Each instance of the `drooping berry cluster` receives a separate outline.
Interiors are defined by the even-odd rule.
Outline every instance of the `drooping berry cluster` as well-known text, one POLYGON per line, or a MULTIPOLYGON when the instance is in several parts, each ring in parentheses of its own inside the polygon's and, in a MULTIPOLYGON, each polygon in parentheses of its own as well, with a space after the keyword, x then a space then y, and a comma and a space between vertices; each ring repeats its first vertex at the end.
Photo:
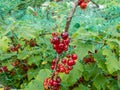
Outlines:
POLYGON ((35 47, 37 45, 35 39, 29 39, 31 40, 24 39, 25 43, 25 45, 29 45, 31 47, 35 47))
POLYGON ((54 48, 55 50, 58 54, 60 54, 64 51, 67 51, 68 50, 69 42, 70 44, 70 39, 68 35, 68 32, 64 32, 61 34, 61 38, 59 37, 57 33, 52 33, 52 37, 53 36, 50 40, 53 46, 53 50, 54 48))
MULTIPOLYGON (((73 55, 68 55, 64 58, 63 58, 59 64, 58 63, 57 70, 58 74, 59 72, 67 74, 69 74, 69 72, 73 69, 73 65, 75 65, 76 64, 77 56, 76 54, 71 54, 73 55)), ((56 60, 55 58, 52 62, 52 64, 51 69, 54 70, 55 68, 56 63, 57 65, 56 60)))
POLYGON ((22 45, 18 44, 15 46, 10 46, 10 50, 13 52, 18 51, 18 50, 21 46, 22 45))
POLYGON ((87 64, 91 63, 95 63, 95 62, 92 52, 88 51, 88 55, 87 56, 83 58, 83 61, 87 64))
POLYGON ((59 90, 60 86, 61 78, 58 76, 53 79, 49 78, 46 78, 44 81, 44 86, 45 90, 49 90, 47 89, 54 90, 59 90))
POLYGON ((87 8, 87 4, 91 1, 89 0, 79 0, 78 2, 78 6, 79 5, 81 9, 86 9, 87 8))
POLYGON ((1 67, 0 68, 0 73, 5 72, 9 71, 8 70, 7 66, 3 66, 1 67))
MULTIPOLYGON (((67 55, 65 58, 61 59, 59 58, 61 57, 57 58, 56 58, 52 60, 52 64, 51 68, 53 71, 53 73, 51 77, 45 79, 44 82, 44 90, 60 90, 60 84, 61 80, 59 76, 57 75, 60 73, 62 73, 69 74, 69 73, 73 68, 73 67, 76 63, 77 59, 77 55, 75 54, 69 54, 71 55, 67 55)), ((52 43, 53 48, 56 52, 58 55, 59 56, 64 52, 68 50, 68 48, 70 41, 70 37, 68 36, 68 32, 64 32, 60 34, 60 37, 58 33, 52 33, 52 38, 50 39, 51 45, 52 43)))

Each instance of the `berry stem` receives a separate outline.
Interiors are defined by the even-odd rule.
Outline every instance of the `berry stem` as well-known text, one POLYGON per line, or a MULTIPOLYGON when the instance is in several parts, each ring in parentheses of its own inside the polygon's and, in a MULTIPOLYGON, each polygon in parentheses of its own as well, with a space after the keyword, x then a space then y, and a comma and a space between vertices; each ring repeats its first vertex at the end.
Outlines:
POLYGON ((56 62, 55 67, 52 74, 51 79, 53 79, 55 75, 55 73, 57 70, 58 64, 60 60, 60 54, 57 54, 56 62))

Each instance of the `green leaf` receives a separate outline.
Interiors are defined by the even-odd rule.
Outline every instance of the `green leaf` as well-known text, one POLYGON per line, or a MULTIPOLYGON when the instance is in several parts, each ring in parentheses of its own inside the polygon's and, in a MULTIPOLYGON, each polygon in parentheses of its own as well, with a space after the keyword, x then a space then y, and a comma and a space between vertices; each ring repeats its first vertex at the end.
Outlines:
POLYGON ((89 81, 90 78, 94 78, 95 76, 97 76, 98 73, 101 73, 102 71, 97 67, 97 65, 93 63, 88 64, 84 65, 84 72, 83 73, 84 78, 86 81, 89 81), (94 77, 93 76, 94 76, 94 77))
POLYGON ((95 55, 94 53, 94 58, 96 62, 98 67, 100 68, 105 72, 107 72, 107 68, 105 63, 106 61, 104 55, 102 55, 102 50, 98 50, 98 51, 95 55))
POLYGON ((106 48, 106 49, 103 50, 103 55, 107 56, 106 57, 106 62, 105 63, 107 66, 107 68, 110 74, 111 74, 116 71, 120 70, 120 66, 115 54, 114 53, 113 54, 111 50, 106 48))
POLYGON ((32 80, 30 79, 35 78, 38 73, 38 70, 40 69, 34 69, 36 70, 32 69, 29 69, 28 72, 27 70, 28 80, 32 80))
POLYGON ((43 85, 40 81, 34 80, 33 80, 25 87, 26 88, 22 90, 44 90, 43 85))
POLYGON ((48 77, 49 75, 50 77, 50 73, 51 73, 49 69, 43 69, 41 70, 40 70, 36 78, 36 80, 37 80, 43 83, 44 79, 48 77))
POLYGON ((119 70, 118 77, 118 85, 120 89, 120 72, 119 70))
POLYGON ((1 54, 0 57, 0 61, 12 58, 12 57, 17 55, 17 53, 11 53, 7 54, 8 53, 4 54, 1 54))
POLYGON ((94 51, 94 46, 92 44, 82 43, 81 41, 77 41, 73 43, 77 46, 76 47, 75 51, 78 56, 78 58, 82 60, 87 54, 88 56, 88 51, 94 51))
POLYGON ((8 45, 9 41, 10 43, 10 39, 5 36, 1 38, 0 39, 0 50, 4 51, 8 51, 6 50, 9 48, 8 45))
POLYGON ((17 55, 17 58, 21 60, 22 58, 22 60, 28 58, 30 56, 30 52, 29 51, 25 51, 25 50, 21 52, 17 55))
POLYGON ((75 83, 79 78, 80 77, 81 77, 83 70, 83 65, 81 63, 77 62, 75 66, 73 67, 73 71, 72 69, 69 75, 64 74, 60 74, 60 78, 61 76, 63 86, 66 87, 71 85, 75 83), (71 78, 72 78, 72 79, 71 80, 71 78))
POLYGON ((98 90, 102 90, 105 86, 107 82, 107 78, 106 78, 102 75, 99 74, 95 79, 94 78, 93 84, 96 88, 98 90))
POLYGON ((84 86, 85 85, 81 84, 79 86, 73 89, 74 90, 89 90, 88 87, 84 86))

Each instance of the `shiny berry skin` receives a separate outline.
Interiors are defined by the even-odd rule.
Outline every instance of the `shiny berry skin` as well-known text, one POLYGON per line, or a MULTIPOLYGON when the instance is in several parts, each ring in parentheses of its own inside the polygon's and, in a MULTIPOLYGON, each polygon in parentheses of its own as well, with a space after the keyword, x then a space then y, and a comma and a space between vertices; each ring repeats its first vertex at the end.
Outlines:
POLYGON ((64 49, 64 45, 65 44, 61 43, 59 44, 59 48, 63 50, 64 49))
POLYGON ((50 86, 53 86, 54 84, 53 85, 54 81, 52 78, 49 82, 50 86))
POLYGON ((60 70, 60 72, 65 72, 65 68, 63 67, 61 67, 60 70))
POLYGON ((87 7, 87 3, 83 2, 80 4, 80 8, 82 9, 86 9, 87 7))
POLYGON ((79 0, 78 2, 78 6, 79 5, 85 1, 83 0, 79 0))
POLYGON ((56 80, 55 82, 54 80, 53 85, 56 86, 57 84, 56 80))
POLYGON ((52 64, 51 69, 54 70, 55 66, 54 67, 52 64))
POLYGON ((8 71, 8 70, 7 66, 3 66, 0 68, 0 72, 4 72, 2 71, 6 72, 8 71))
POLYGON ((70 38, 66 38, 68 39, 62 41, 65 45, 69 45, 70 42, 70 38))
POLYGON ((64 40, 68 38, 68 32, 65 32, 61 33, 61 36, 64 40))
POLYGON ((68 55, 65 57, 70 58, 71 58, 71 55, 68 55))
POLYGON ((76 54, 72 54, 72 59, 75 60, 77 59, 77 55, 76 54))
POLYGON ((56 59, 53 59, 52 61, 52 65, 55 65, 56 63, 56 59))
POLYGON ((57 77, 56 80, 57 83, 60 83, 61 82, 61 78, 59 77, 57 77))
POLYGON ((73 66, 75 64, 74 60, 70 59, 69 61, 68 59, 67 65, 69 66, 73 66))
POLYGON ((66 69, 65 74, 69 74, 69 72, 71 71, 67 70, 66 69))
POLYGON ((64 64, 66 64, 67 60, 66 59, 62 59, 61 63, 62 62, 64 64))
POLYGON ((58 37, 53 37, 52 42, 54 44, 59 44, 60 42, 60 38, 58 37))
POLYGON ((74 68, 72 66, 68 66, 68 70, 72 70, 74 68))

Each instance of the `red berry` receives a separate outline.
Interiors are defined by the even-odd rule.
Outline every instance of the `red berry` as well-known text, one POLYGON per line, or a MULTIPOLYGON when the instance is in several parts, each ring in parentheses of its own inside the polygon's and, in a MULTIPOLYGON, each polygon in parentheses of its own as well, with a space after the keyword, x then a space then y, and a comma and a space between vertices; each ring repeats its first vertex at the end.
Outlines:
POLYGON ((66 38, 68 39, 62 41, 65 45, 69 45, 70 42, 70 38, 66 38))
POLYGON ((57 34, 59 33, 56 32, 52 33, 53 38, 54 37, 59 35, 57 34))
POLYGON ((75 60, 77 59, 77 55, 76 54, 72 54, 72 59, 75 60))
POLYGON ((69 66, 73 66, 75 64, 74 60, 70 59, 69 61, 68 59, 67 65, 69 66))
POLYGON ((56 49, 57 47, 57 45, 55 44, 53 44, 53 49, 56 49))
POLYGON ((63 67, 61 67, 60 70, 60 72, 65 72, 65 68, 63 67))
POLYGON ((53 86, 54 84, 54 80, 52 78, 49 82, 50 86, 53 86))
POLYGON ((60 83, 61 82, 61 78, 59 77, 57 77, 56 80, 57 83, 60 83))
POLYGON ((68 55, 65 57, 70 58, 71 58, 71 55, 68 55))
POLYGON ((64 47, 64 51, 67 51, 68 50, 68 46, 67 45, 64 47))
POLYGON ((33 41, 30 41, 29 45, 32 47, 33 47, 37 44, 33 41))
POLYGON ((83 2, 80 4, 81 9, 86 9, 87 5, 87 3, 83 2))
POLYGON ((72 70, 74 68, 72 66, 68 66, 68 70, 72 70))
POLYGON ((64 49, 64 45, 65 44, 61 43, 59 44, 59 48, 63 50, 64 49))
POLYGON ((13 76, 15 75, 15 72, 14 73, 13 71, 9 73, 13 76))
POLYGON ((60 42, 60 38, 56 36, 57 37, 53 37, 52 43, 55 44, 59 44, 60 42))
POLYGON ((52 64, 51 69, 54 70, 55 66, 54 67, 52 64))
POLYGON ((63 39, 67 39, 68 37, 68 32, 63 32, 61 35, 61 36, 63 39))
POLYGON ((18 43, 17 48, 20 48, 21 45, 19 44, 18 43))
POLYGON ((66 59, 62 59, 62 63, 65 64, 66 64, 67 60, 66 59))
POLYGON ((56 63, 56 59, 53 59, 52 61, 52 65, 55 65, 56 63))
POLYGON ((1 69, 2 73, 4 71, 5 72, 9 71, 8 70, 7 66, 2 66, 1 69))
POLYGON ((65 74, 69 74, 70 71, 67 69, 66 68, 65 74))
POLYGON ((55 82, 54 80, 53 85, 56 86, 57 84, 56 80, 55 82))

